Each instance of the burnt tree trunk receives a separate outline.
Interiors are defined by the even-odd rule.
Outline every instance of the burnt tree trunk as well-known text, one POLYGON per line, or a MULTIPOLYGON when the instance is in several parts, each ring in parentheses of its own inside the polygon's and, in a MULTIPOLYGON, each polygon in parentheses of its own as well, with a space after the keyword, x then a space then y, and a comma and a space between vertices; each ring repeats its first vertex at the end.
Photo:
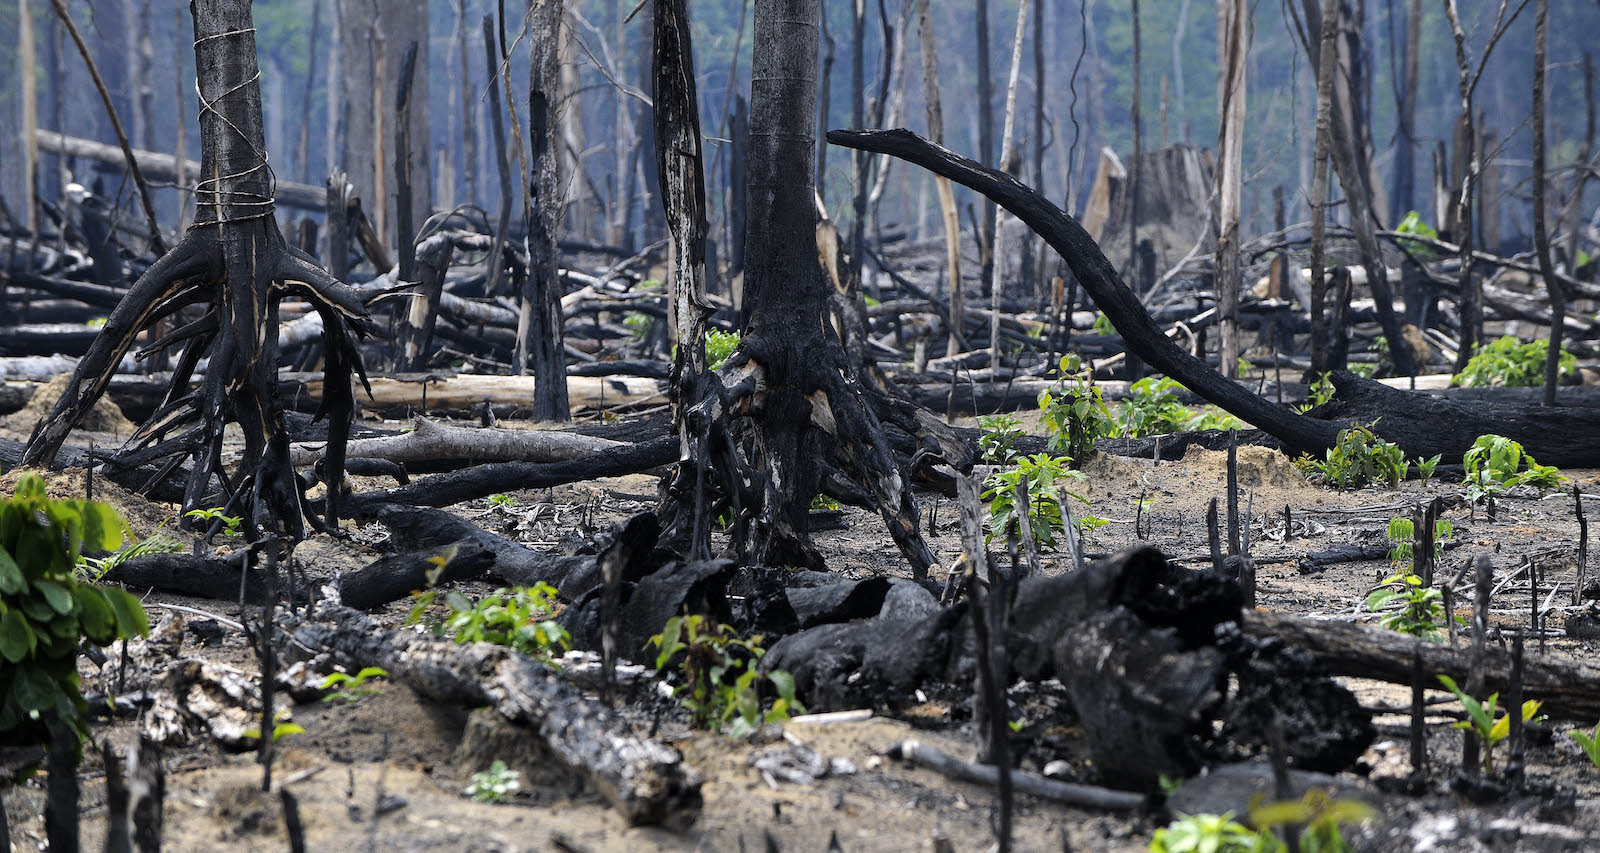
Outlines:
POLYGON ((317 266, 309 256, 284 242, 274 220, 273 181, 265 149, 254 29, 248 0, 193 0, 193 15, 203 152, 196 220, 180 243, 148 269, 112 313, 47 420, 36 431, 22 460, 25 465, 49 464, 76 423, 103 394, 119 362, 141 332, 187 305, 205 305, 203 316, 169 333, 149 349, 183 347, 165 401, 124 448, 145 458, 192 458, 183 509, 195 509, 220 482, 229 512, 243 515, 252 540, 264 526, 298 539, 305 534, 301 516, 322 523, 304 503, 289 458, 289 442, 276 396, 278 301, 290 294, 307 299, 323 318, 326 367, 324 408, 330 418, 329 495, 336 495, 354 398, 350 375, 361 370, 354 337, 365 332, 365 310, 360 296, 317 266), (224 430, 236 422, 245 441, 238 468, 232 474, 221 467, 224 430), (189 381, 201 356, 210 357, 200 388, 190 394, 189 381))
POLYGON ((565 0, 529 0, 529 25, 532 30, 529 97, 530 195, 533 208, 527 240, 531 267, 524 286, 516 358, 519 373, 529 366, 536 379, 533 413, 537 420, 569 420, 562 332, 561 287, 556 254, 556 237, 563 201, 559 172, 559 72, 557 58, 565 0))
POLYGON ((736 521, 734 538, 741 548, 746 521, 754 523, 753 559, 762 564, 819 567, 824 563, 809 539, 808 505, 820 492, 880 512, 897 544, 918 575, 925 575, 934 559, 922 537, 908 479, 893 456, 878 413, 901 419, 907 430, 925 435, 932 418, 920 418, 914 407, 877 394, 859 384, 827 315, 830 288, 817 257, 817 213, 813 197, 819 0, 768 0, 757 5, 755 14, 746 244, 745 319, 740 346, 721 371, 730 386, 714 405, 741 420, 740 485, 733 496, 746 508, 736 521))

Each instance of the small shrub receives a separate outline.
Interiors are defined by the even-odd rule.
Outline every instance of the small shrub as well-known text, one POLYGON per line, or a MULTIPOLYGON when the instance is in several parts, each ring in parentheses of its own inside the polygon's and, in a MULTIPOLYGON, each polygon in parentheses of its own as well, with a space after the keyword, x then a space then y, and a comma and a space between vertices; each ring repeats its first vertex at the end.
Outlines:
POLYGON ((1299 801, 1261 802, 1265 797, 1258 795, 1250 810, 1251 822, 1258 827, 1263 846, 1259 849, 1276 853, 1287 850, 1288 846, 1275 834, 1273 830, 1298 831, 1298 849, 1306 853, 1348 853, 1352 849, 1342 835, 1342 827, 1346 824, 1359 824, 1377 816, 1373 808, 1357 800, 1333 798, 1324 790, 1312 788, 1299 801))
POLYGON ((85 706, 76 669, 80 645, 85 642, 101 646, 149 633, 148 619, 139 600, 122 589, 83 582, 76 574, 77 560, 84 547, 103 552, 122 547, 126 525, 109 505, 89 500, 48 498, 44 479, 32 473, 21 476, 12 498, 0 500, 0 742, 44 743, 55 725, 67 725, 81 737, 88 734, 81 714, 85 706))
POLYGON ((1123 437, 1134 438, 1174 432, 1184 429, 1193 414, 1177 399, 1177 392, 1185 386, 1170 377, 1147 377, 1134 382, 1130 389, 1129 397, 1118 405, 1118 417, 1123 437))
POLYGON ((186 550, 186 546, 172 537, 156 532, 140 541, 117 552, 102 558, 93 558, 79 555, 75 568, 75 576, 82 582, 97 583, 107 574, 118 566, 132 559, 147 555, 169 553, 181 553, 186 550))
MULTIPOLYGON (((1492 758, 1494 745, 1508 737, 1510 722, 1509 714, 1496 717, 1498 698, 1498 693, 1492 694, 1481 702, 1465 693, 1451 677, 1439 674, 1438 679, 1456 696, 1468 713, 1468 719, 1456 722, 1453 727, 1474 732, 1482 743, 1484 770, 1487 774, 1493 772, 1492 758)), ((1535 719, 1542 702, 1537 700, 1525 701, 1520 711, 1522 720, 1528 722, 1535 719)))
POLYGON ((509 510, 517 506, 519 502, 514 496, 506 494, 497 493, 489 496, 486 500, 491 509, 502 509, 509 510))
POLYGON ((1308 399, 1306 403, 1300 405, 1297 410, 1301 413, 1307 412, 1314 408, 1328 403, 1334 395, 1336 390, 1331 380, 1331 371, 1326 371, 1321 373, 1317 380, 1309 388, 1308 399))
POLYGON ((1233 820, 1233 814, 1229 812, 1220 815, 1206 814, 1193 815, 1181 814, 1169 826, 1155 830, 1149 849, 1153 853, 1254 853, 1260 849, 1260 839, 1257 833, 1246 826, 1233 820))
POLYGON ((978 422, 982 432, 979 438, 979 445, 984 461, 993 464, 1008 464, 1015 458, 1016 452, 1013 446, 1024 434, 1021 420, 1012 414, 1003 413, 978 418, 978 422))
MULTIPOLYGON (((1525 344, 1515 337, 1505 336, 1484 346, 1469 361, 1465 368, 1452 379, 1452 384, 1464 387, 1506 386, 1511 387, 1535 387, 1543 384, 1545 367, 1548 360, 1548 341, 1537 340, 1525 344)), ((1558 359, 1558 374, 1570 376, 1576 369, 1577 358, 1563 347, 1558 359)))
MULTIPOLYGON (((430 624, 437 636, 448 636, 458 643, 486 642, 509 647, 522 654, 546 661, 570 648, 570 634, 550 617, 555 611, 556 589, 545 582, 529 587, 501 588, 475 603, 458 591, 445 592, 443 599, 450 613, 430 624)), ((407 620, 407 625, 419 623, 426 609, 438 599, 437 589, 414 594, 416 600, 407 620)))
POLYGON ((1319 479, 1323 486, 1346 490, 1362 488, 1373 483, 1381 483, 1394 488, 1406 473, 1407 467, 1402 449, 1378 436, 1371 429, 1375 422, 1364 426, 1353 426, 1339 431, 1335 447, 1326 451, 1323 461, 1305 454, 1296 461, 1297 466, 1308 475, 1319 479))
MULTIPOLYGON (((1387 538, 1391 545, 1388 557, 1391 564, 1398 567, 1403 566, 1411 561, 1414 555, 1415 525, 1411 519, 1400 516, 1395 516, 1390 519, 1387 531, 1387 538)), ((1453 523, 1446 519, 1436 519, 1434 530, 1435 559, 1442 554, 1443 544, 1453 536, 1453 523)))
MULTIPOLYGON (((1437 231, 1425 222, 1417 211, 1413 210, 1408 212, 1395 227, 1395 231, 1404 234, 1412 234, 1430 239, 1438 239, 1437 231)), ((1433 256, 1434 250, 1429 246, 1413 240, 1402 240, 1401 243, 1407 251, 1421 259, 1425 259, 1433 256)))
POLYGON ((471 782, 462 792, 477 802, 495 804, 503 802, 507 797, 520 789, 520 772, 509 769, 504 761, 496 759, 487 770, 472 774, 471 782))
POLYGON ((764 651, 760 634, 749 639, 740 638, 731 626, 719 624, 697 614, 671 618, 650 643, 658 649, 656 668, 664 672, 673 666, 683 682, 673 692, 693 716, 696 726, 719 729, 736 738, 757 730, 763 722, 781 722, 806 711, 795 696, 794 677, 781 669, 762 674, 758 665, 764 651), (764 708, 761 686, 766 685, 775 696, 764 708))
MULTIPOLYGON (((1049 436, 1048 445, 1050 451, 1081 461, 1094 451, 1096 440, 1117 435, 1118 426, 1102 396, 1101 389, 1094 385, 1089 376, 1078 376, 1072 383, 1058 382, 1056 388, 1041 391, 1038 397, 1041 421, 1049 436)), ((1060 373, 1065 374, 1076 372, 1076 357, 1068 355, 1061 358, 1060 373)))
POLYGON ((1441 628, 1447 615, 1442 604, 1442 594, 1437 588, 1423 588, 1421 578, 1412 573, 1397 573, 1387 579, 1367 597, 1366 605, 1369 612, 1380 615, 1380 625, 1387 629, 1432 641, 1442 640, 1441 628))
POLYGON ((1541 492, 1557 487, 1568 480, 1555 466, 1539 465, 1520 443, 1505 437, 1491 434, 1479 436, 1463 458, 1469 499, 1474 503, 1479 503, 1516 486, 1525 485, 1536 488, 1541 492))
MULTIPOLYGON (((985 481, 981 498, 989 504, 990 518, 988 540, 1004 537, 1009 526, 1017 522, 1015 492, 1018 483, 1023 484, 1028 496, 1028 520, 1034 541, 1040 548, 1053 548, 1056 543, 1055 533, 1065 531, 1062 509, 1056 492, 1058 481, 1069 479, 1084 480, 1083 474, 1068 467, 1070 460, 1041 453, 1018 458, 1014 467, 990 475, 985 481)), ((1067 490, 1068 495, 1087 504, 1087 499, 1067 490)))

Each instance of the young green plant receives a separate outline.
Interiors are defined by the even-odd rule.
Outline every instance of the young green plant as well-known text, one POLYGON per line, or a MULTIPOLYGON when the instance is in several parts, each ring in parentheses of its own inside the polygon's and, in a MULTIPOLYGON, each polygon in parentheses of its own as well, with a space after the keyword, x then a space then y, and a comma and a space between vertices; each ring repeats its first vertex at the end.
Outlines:
POLYGON ((794 678, 783 669, 762 673, 758 664, 764 652, 759 635, 744 640, 732 628, 697 615, 675 616, 649 642, 658 649, 655 667, 662 672, 675 671, 681 682, 674 692, 700 728, 717 729, 733 737, 743 737, 767 722, 781 722, 806 711, 796 698, 794 678), (763 686, 773 698, 768 702, 763 702, 763 686))
MULTIPOLYGON (((1463 691, 1451 677, 1442 674, 1437 677, 1457 698, 1466 710, 1469 719, 1454 723, 1455 728, 1471 731, 1476 734, 1482 744, 1483 761, 1485 773, 1493 773, 1493 746, 1509 736, 1510 722, 1509 714, 1497 716, 1498 693, 1491 694, 1481 702, 1463 691)), ((1526 723, 1535 719, 1543 701, 1529 700, 1524 702, 1520 712, 1522 720, 1526 723)))
POLYGON ((488 769, 472 774, 471 782, 462 792, 477 802, 495 804, 503 802, 507 797, 520 789, 520 772, 509 769, 504 761, 496 759, 488 769))

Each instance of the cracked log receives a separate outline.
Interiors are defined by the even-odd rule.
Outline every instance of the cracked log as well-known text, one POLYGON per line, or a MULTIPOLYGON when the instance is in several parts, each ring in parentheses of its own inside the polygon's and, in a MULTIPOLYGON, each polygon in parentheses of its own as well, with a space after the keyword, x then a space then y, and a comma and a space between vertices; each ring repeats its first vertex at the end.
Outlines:
POLYGON ((700 778, 676 750, 633 733, 625 719, 563 679, 555 669, 501 647, 483 643, 458 644, 430 639, 405 630, 388 630, 370 616, 348 608, 331 606, 297 628, 295 638, 311 648, 325 650, 346 667, 380 666, 428 699, 471 707, 492 707, 513 724, 525 726, 538 736, 553 755, 582 776, 629 824, 685 827, 695 820, 701 807, 700 778))
MULTIPOLYGON (((417 418, 411 431, 396 436, 351 440, 347 447, 348 457, 378 459, 405 464, 445 460, 469 460, 480 463, 499 462, 558 462, 575 460, 608 449, 624 447, 625 443, 566 431, 544 430, 483 429, 442 424, 423 418, 417 418)), ((291 449, 291 462, 297 466, 313 464, 324 456, 322 445, 298 444, 291 449)))

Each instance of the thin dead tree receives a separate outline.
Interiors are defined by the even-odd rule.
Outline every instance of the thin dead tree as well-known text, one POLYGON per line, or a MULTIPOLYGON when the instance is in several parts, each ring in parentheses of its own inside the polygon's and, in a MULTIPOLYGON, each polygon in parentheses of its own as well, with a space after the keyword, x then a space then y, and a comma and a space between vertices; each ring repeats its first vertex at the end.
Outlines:
POLYGON ((710 556, 709 524, 704 523, 706 470, 694 460, 708 458, 705 430, 692 429, 688 414, 703 402, 709 392, 704 337, 707 321, 714 310, 706 298, 706 245, 707 217, 702 136, 700 126, 687 0, 658 0, 654 22, 654 114, 660 186, 672 248, 670 280, 677 347, 672 372, 674 419, 680 442, 679 478, 668 495, 690 495, 694 511, 689 529, 689 558, 702 560, 710 556))
POLYGON ((1245 0, 1218 0, 1218 156, 1216 204, 1217 245, 1214 278, 1221 318, 1221 369, 1230 376, 1240 355, 1239 322, 1239 290, 1242 276, 1239 243, 1240 199, 1242 188, 1242 158, 1246 108, 1246 59, 1248 51, 1250 8, 1245 0))
MULTIPOLYGON (((959 214, 951 182, 942 176, 934 175, 946 240, 946 271, 948 278, 951 323, 949 330, 948 353, 953 354, 965 348, 965 339, 960 326, 964 313, 964 295, 962 286, 959 214)), ((929 0, 916 0, 925 97, 930 140, 939 145, 943 140, 943 120, 936 44, 929 7, 929 0)))
POLYGON ((1547 204, 1546 97, 1546 69, 1548 17, 1548 0, 1536 0, 1535 35, 1533 58, 1533 145, 1532 156, 1533 230, 1540 271, 1546 286, 1551 306, 1551 316, 1547 354, 1543 380, 1542 403, 1546 406, 1554 406, 1559 378, 1559 360, 1567 303, 1565 286, 1556 275, 1547 220, 1548 214, 1547 204))
MULTIPOLYGON (((1010 68, 1007 83, 1001 142, 1001 157, 1000 168, 1014 172, 1013 160, 1016 154, 1014 136, 1016 112, 1016 93, 1019 80, 1023 46, 1027 22, 1028 0, 1019 0, 1015 31, 1012 47, 1010 68)), ((1001 363, 1000 352, 1000 323, 1003 287, 1001 282, 995 281, 991 292, 990 363, 997 366, 1001 363)), ((991 234, 998 232, 1000 207, 991 203, 988 227, 991 234)), ((1014 261, 1008 268, 1015 266, 1014 261)))
POLYGON ((1327 362, 1329 352, 1326 313, 1327 282, 1325 274, 1326 212, 1329 190, 1329 159, 1332 142, 1332 105, 1335 68, 1335 47, 1336 29, 1332 24, 1339 12, 1338 0, 1324 0, 1320 30, 1321 46, 1318 57, 1312 190, 1309 204, 1311 212, 1311 253, 1309 266, 1311 293, 1310 318, 1311 336, 1311 373, 1317 374, 1330 368, 1327 362))
POLYGON ((528 22, 530 27, 529 134, 531 181, 528 185, 531 203, 527 241, 531 267, 522 291, 516 343, 516 362, 519 374, 531 365, 536 380, 533 417, 540 420, 567 420, 570 416, 565 370, 561 302, 562 290, 556 251, 556 237, 564 204, 559 165, 560 120, 558 112, 561 100, 558 57, 565 0, 530 0, 528 22))
POLYGON ((80 362, 48 419, 34 433, 21 460, 24 465, 50 464, 70 432, 105 391, 118 364, 142 332, 186 306, 201 305, 204 313, 151 344, 146 351, 182 348, 163 402, 114 461, 125 466, 162 461, 169 472, 187 456, 191 464, 182 509, 213 506, 218 488, 225 511, 243 516, 252 541, 266 529, 297 539, 304 536, 303 516, 319 527, 336 522, 344 450, 354 406, 352 375, 362 372, 355 340, 366 332, 365 307, 359 295, 284 240, 274 221, 273 177, 265 149, 255 35, 249 0, 192 0, 203 159, 195 221, 178 245, 155 262, 130 289, 80 362), (329 419, 328 500, 323 519, 305 502, 289 456, 289 442, 276 392, 278 303, 288 295, 307 300, 322 318, 325 354, 323 411, 329 419), (222 465, 224 434, 235 423, 244 441, 237 468, 229 473, 222 465), (202 356, 209 360, 197 390, 189 387, 202 356))

